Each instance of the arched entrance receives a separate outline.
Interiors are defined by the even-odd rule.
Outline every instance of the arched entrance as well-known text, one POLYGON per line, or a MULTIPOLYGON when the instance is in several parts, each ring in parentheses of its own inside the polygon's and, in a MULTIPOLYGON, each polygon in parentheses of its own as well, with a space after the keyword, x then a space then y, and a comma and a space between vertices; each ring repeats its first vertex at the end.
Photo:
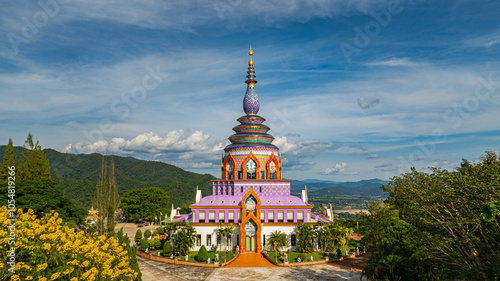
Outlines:
POLYGON ((260 220, 260 199, 254 191, 251 188, 246 195, 242 197, 242 220, 240 228, 241 236, 241 253, 248 252, 254 252, 261 253, 261 228, 262 228, 260 220))

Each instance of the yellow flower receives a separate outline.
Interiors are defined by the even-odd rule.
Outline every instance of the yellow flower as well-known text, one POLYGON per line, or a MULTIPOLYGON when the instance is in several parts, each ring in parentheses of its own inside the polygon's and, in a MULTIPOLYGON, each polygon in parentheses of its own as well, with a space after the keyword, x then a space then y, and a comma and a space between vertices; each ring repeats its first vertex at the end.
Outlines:
POLYGON ((47 278, 45 277, 43 277, 38 280, 40 281, 47 281, 47 278))
POLYGON ((48 243, 44 243, 43 245, 43 249, 47 251, 49 251, 51 249, 51 245, 48 243))
POLYGON ((39 271, 46 269, 48 265, 46 264, 48 263, 43 263, 45 264, 38 265, 37 270, 38 268, 38 272, 39 271))
POLYGON ((33 280, 33 277, 31 276, 27 276, 25 280, 33 280))
POLYGON ((12 275, 10 280, 13 281, 15 281, 20 280, 19 276, 15 274, 13 275, 12 275))
POLYGON ((55 273, 51 276, 51 280, 55 280, 55 279, 59 278, 60 274, 58 271, 57 273, 55 273))

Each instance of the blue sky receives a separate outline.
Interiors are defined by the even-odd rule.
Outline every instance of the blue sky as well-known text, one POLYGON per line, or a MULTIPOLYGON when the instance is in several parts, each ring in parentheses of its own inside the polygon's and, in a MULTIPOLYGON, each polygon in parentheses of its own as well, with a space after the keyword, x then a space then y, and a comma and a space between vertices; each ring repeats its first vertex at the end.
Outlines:
POLYGON ((429 167, 454 168, 465 158, 475 162, 487 150, 498 151, 500 138, 500 1, 406 1, 368 0, 350 1, 336 0, 244 1, 240 0, 192 1, 42 1, 4 1, 0 19, 0 69, 1 121, 0 142, 6 144, 11 137, 16 145, 22 145, 29 131, 45 147, 72 153, 99 152, 167 162, 191 171, 220 175, 220 157, 238 117, 243 115, 242 105, 248 60, 248 45, 252 44, 261 108, 259 115, 264 116, 283 155, 285 177, 293 179, 313 178, 338 181, 351 181, 373 178, 387 179, 415 167, 419 170, 430 171, 429 167))

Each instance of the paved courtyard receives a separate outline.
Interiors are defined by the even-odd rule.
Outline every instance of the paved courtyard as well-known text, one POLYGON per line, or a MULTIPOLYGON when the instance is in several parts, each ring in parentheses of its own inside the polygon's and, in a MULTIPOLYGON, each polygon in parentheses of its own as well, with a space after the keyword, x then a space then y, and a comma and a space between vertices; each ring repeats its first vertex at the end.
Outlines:
MULTIPOLYGON (((138 257, 139 266, 140 266, 144 281, 152 281, 156 280, 161 281, 196 280, 215 280, 226 280, 277 280, 281 281, 286 280, 297 280, 301 281, 310 280, 326 280, 359 281, 361 274, 359 273, 343 269, 327 264, 323 264, 304 267, 252 268, 203 268, 166 264, 145 259, 138 257)), ((364 278, 361 280, 368 280, 364 278)))
MULTIPOLYGON (((297 280, 301 281, 310 280, 324 280, 353 281, 359 281, 361 274, 356 272, 344 269, 328 264, 323 264, 304 267, 252 268, 205 268, 168 264, 137 257, 144 281, 171 281, 192 280, 194 281, 201 280, 222 280, 226 281, 231 280, 277 280, 281 281, 286 280, 297 280)), ((122 223, 117 225, 117 231, 122 227, 132 241, 138 228, 135 224, 129 223, 122 223)), ((147 229, 152 229, 155 227, 151 226, 146 228, 140 228, 143 232, 147 229)), ((361 280, 368 280, 364 278, 361 280)))

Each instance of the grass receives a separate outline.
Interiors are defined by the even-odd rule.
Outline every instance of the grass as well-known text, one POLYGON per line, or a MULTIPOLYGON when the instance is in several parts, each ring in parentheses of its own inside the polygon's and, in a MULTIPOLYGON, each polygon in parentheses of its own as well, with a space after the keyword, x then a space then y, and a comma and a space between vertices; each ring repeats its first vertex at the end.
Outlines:
MULTIPOLYGON (((301 253, 293 251, 292 250, 289 254, 288 259, 289 262, 297 262, 297 260, 298 256, 302 254, 306 257, 306 261, 310 261, 311 255, 314 261, 321 260, 323 259, 323 253, 319 252, 305 253, 301 253)), ((274 251, 268 251, 267 253, 272 260, 276 261, 276 252, 274 251)), ((280 255, 278 251, 278 261, 279 263, 283 263, 283 259, 279 257, 281 256, 280 255)))
MULTIPOLYGON (((210 258, 211 263, 213 263, 215 259, 215 254, 217 253, 219 254, 219 258, 221 263, 224 262, 224 257, 223 259, 222 254, 225 252, 221 251, 222 252, 217 251, 216 253, 214 252, 208 252, 208 258, 210 258)), ((188 254, 188 261, 196 261, 195 258, 198 253, 198 251, 190 251, 188 254)), ((231 251, 228 251, 227 254, 226 260, 228 261, 232 258, 234 257, 235 253, 231 251)), ((185 260, 185 256, 181 256, 180 260, 185 260)))
MULTIPOLYGON (((323 253, 318 251, 317 252, 307 253, 301 253, 293 251, 292 250, 289 254, 288 259, 289 262, 297 262, 297 259, 300 254, 303 254, 306 258, 305 262, 306 261, 310 261, 311 255, 313 259, 313 261, 322 260, 323 258, 323 253)), ((346 251, 350 252, 350 249, 354 247, 348 245, 340 246, 336 245, 336 248, 341 248, 339 249, 343 252, 342 256, 344 256, 346 251)), ((270 258, 275 261, 276 261, 276 252, 274 251, 268 251, 267 253, 270 258)), ((329 259, 334 259, 335 257, 335 251, 334 253, 333 251, 329 253, 329 259)), ((283 258, 280 258, 280 256, 279 251, 277 252, 278 258, 278 263, 283 263, 283 258)), ((362 248, 360 248, 360 251, 362 251, 362 248)))

